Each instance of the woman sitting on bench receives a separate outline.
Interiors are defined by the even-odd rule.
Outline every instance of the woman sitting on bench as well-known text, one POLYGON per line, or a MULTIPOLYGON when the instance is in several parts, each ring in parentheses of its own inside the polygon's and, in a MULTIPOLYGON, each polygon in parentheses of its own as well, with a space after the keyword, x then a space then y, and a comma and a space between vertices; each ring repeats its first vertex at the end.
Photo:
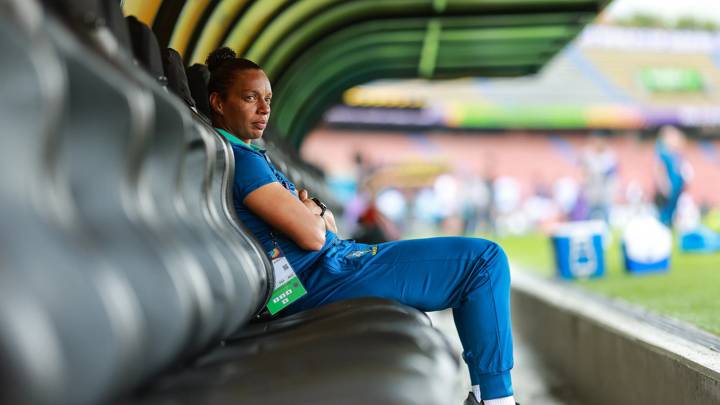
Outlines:
POLYGON ((288 263, 295 274, 287 273, 288 280, 295 276, 308 292, 295 302, 285 297, 274 302, 286 313, 294 313, 344 299, 359 297, 377 297, 391 299, 424 311, 436 311, 452 308, 455 322, 464 349, 463 357, 469 368, 473 389, 465 403, 476 404, 483 400, 487 405, 514 404, 510 372, 513 365, 513 353, 509 302, 510 278, 507 258, 502 249, 493 242, 478 238, 446 237, 399 241, 368 245, 338 238, 334 215, 318 200, 310 197, 307 190, 297 191, 293 183, 270 163, 263 150, 252 144, 252 140, 261 138, 268 122, 272 93, 270 82, 259 66, 249 60, 237 58, 230 48, 220 48, 210 55, 207 62, 211 74, 208 90, 213 126, 232 143, 236 165, 233 193, 235 209, 239 217, 270 254, 275 265, 288 263))

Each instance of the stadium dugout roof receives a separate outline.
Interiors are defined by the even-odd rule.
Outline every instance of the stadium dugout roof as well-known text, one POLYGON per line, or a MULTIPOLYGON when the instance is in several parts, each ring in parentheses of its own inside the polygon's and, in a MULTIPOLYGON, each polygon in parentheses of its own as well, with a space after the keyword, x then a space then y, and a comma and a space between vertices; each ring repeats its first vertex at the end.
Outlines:
POLYGON ((264 67, 274 86, 275 100, 271 122, 274 132, 297 147, 329 106, 339 101, 343 91, 356 85, 380 78, 401 78, 512 77, 535 73, 591 21, 610 0, 265 0, 125 0, 123 6, 126 15, 135 15, 154 29, 162 46, 174 48, 182 54, 187 64, 202 63, 210 52, 220 46, 228 46, 264 67))

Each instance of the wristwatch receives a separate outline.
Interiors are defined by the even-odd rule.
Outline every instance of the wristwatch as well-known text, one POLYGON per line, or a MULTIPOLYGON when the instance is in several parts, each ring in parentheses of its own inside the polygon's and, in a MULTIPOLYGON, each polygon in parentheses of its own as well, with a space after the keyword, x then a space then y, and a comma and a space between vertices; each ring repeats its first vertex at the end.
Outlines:
POLYGON ((317 206, 321 208, 321 211, 320 216, 323 217, 328 207, 317 198, 314 197, 310 199, 317 205, 317 206))

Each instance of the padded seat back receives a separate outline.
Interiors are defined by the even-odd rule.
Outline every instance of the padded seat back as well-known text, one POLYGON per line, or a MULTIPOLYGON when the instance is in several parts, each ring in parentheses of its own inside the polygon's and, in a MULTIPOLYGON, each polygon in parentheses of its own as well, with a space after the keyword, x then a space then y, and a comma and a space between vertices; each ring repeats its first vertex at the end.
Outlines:
POLYGON ((96 0, 100 3, 101 17, 104 21, 108 29, 117 42, 120 50, 127 54, 130 54, 131 46, 131 38, 128 26, 125 20, 124 15, 120 6, 121 2, 117 0, 96 0))
POLYGON ((58 16, 62 18, 67 25, 72 28, 81 40, 87 41, 107 56, 124 58, 131 54, 131 46, 130 35, 119 2, 115 0, 43 0, 44 4, 58 16))
POLYGON ((50 152, 48 172, 63 174, 64 189, 70 195, 73 211, 71 228, 86 239, 87 248, 97 250, 102 257, 121 271, 129 280, 140 303, 146 322, 146 339, 142 364, 146 375, 157 372, 177 360, 179 354, 186 351, 200 316, 200 310, 192 276, 184 266, 178 266, 179 260, 174 260, 153 235, 153 230, 141 220, 144 202, 138 189, 139 163, 135 158, 142 155, 143 140, 151 132, 155 106, 151 94, 129 81, 111 65, 83 47, 60 25, 48 22, 47 31, 68 67, 69 78, 68 95, 63 121, 58 125, 53 140, 56 145, 50 152))
POLYGON ((209 119, 211 115, 207 91, 208 81, 209 83, 210 73, 206 65, 199 64, 194 64, 186 70, 190 89, 192 96, 196 103, 196 106, 199 112, 209 119))
POLYGON ((191 94, 181 55, 176 50, 169 48, 165 48, 162 52, 162 60, 164 68, 168 81, 168 88, 185 102, 186 105, 193 109, 197 106, 191 94))
POLYGON ((126 19, 130 35, 133 54, 138 63, 154 78, 162 85, 167 85, 168 80, 166 76, 157 39, 151 29, 146 25, 137 20, 136 16, 128 16, 126 19))
POLYGON ((46 39, 37 33, 31 38, 14 29, 13 23, 0 14, 0 50, 6 58, 0 65, 0 91, 11 96, 0 99, 0 120, 8 133, 0 138, 0 289, 0 390, 3 403, 51 404, 60 402, 83 404, 97 402, 139 380, 138 362, 141 357, 143 321, 138 303, 128 282, 67 229, 64 216, 71 215, 55 184, 55 174, 47 171, 48 148, 52 147, 68 88, 65 67, 46 39))

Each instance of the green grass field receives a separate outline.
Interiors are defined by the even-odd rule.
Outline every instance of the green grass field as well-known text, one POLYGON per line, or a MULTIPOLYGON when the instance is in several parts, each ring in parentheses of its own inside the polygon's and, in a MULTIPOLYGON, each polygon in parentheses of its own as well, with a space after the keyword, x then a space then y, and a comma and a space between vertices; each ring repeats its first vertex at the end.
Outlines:
MULTIPOLYGON (((682 253, 675 247, 671 261, 671 270, 667 273, 640 275, 630 275, 624 272, 619 244, 619 238, 615 237, 613 243, 606 252, 606 276, 599 279, 578 280, 578 284, 590 290, 604 295, 640 305, 657 313, 686 321, 714 334, 720 335, 720 253, 710 254, 692 254, 682 253)), ((555 267, 552 249, 548 237, 539 234, 498 238, 497 240, 505 249, 511 261, 519 267, 549 277, 555 277, 555 267)))

